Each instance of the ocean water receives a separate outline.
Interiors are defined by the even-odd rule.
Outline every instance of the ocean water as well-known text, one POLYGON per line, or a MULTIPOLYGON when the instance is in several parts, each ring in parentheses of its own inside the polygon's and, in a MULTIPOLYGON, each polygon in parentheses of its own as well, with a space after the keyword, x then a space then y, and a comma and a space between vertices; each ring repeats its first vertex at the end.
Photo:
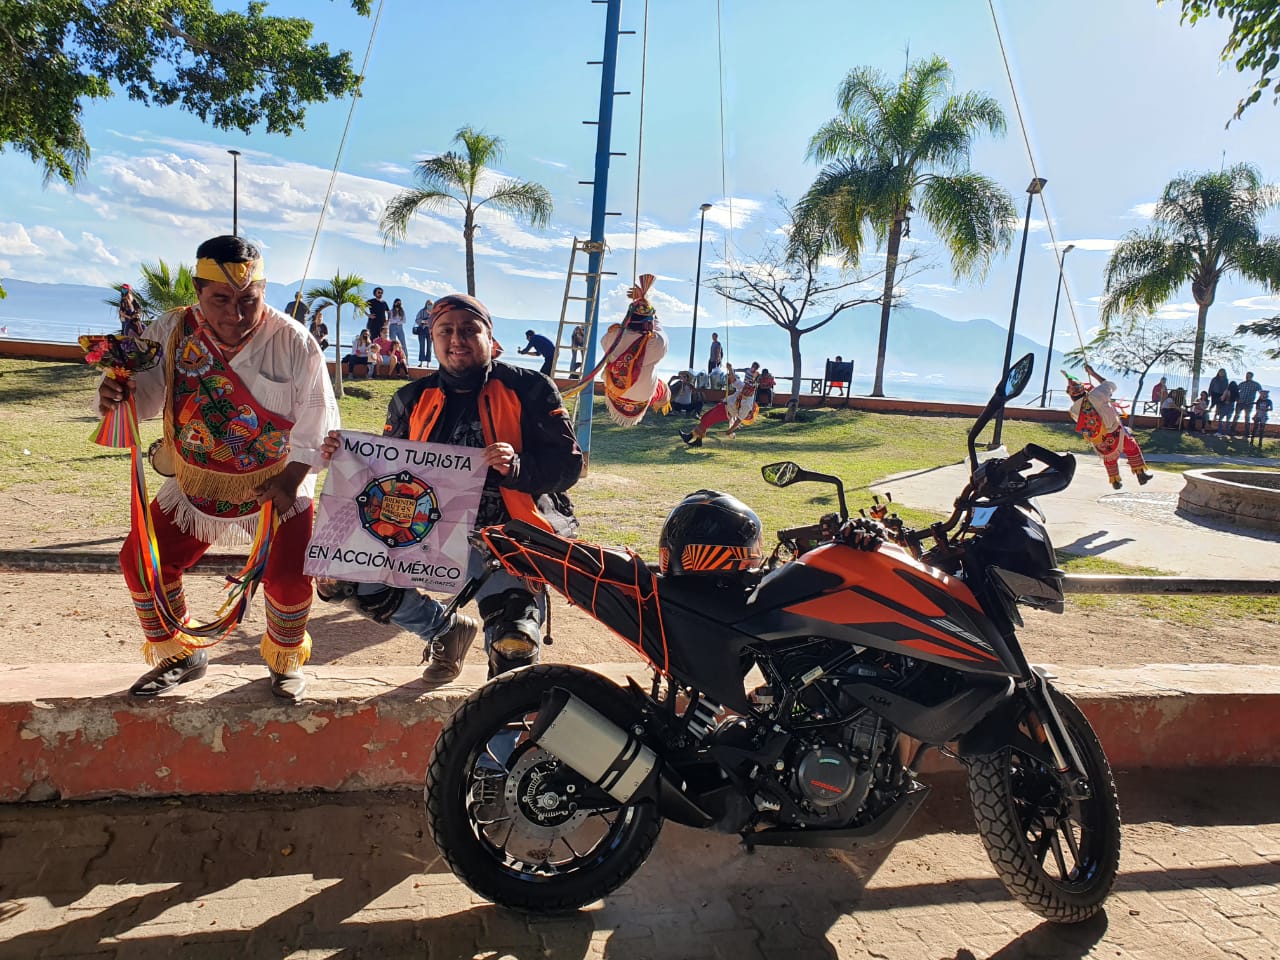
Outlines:
MULTIPOLYGON (((82 333, 118 332, 118 323, 115 310, 103 303, 100 316, 95 316, 96 310, 85 311, 74 318, 55 315, 36 318, 5 310, 6 302, 0 300, 0 338, 74 343, 82 333)), ((885 392, 888 397, 943 403, 984 404, 990 398, 994 384, 939 382, 936 378, 920 377, 889 371, 886 375, 885 392)), ((540 358, 521 356, 514 351, 524 340, 518 322, 498 319, 496 332, 499 340, 507 346, 502 359, 515 365, 537 368, 540 364, 540 358)), ((790 368, 790 361, 785 363, 764 357, 765 365, 770 366, 779 382, 775 394, 781 397, 790 393, 790 380, 778 372, 790 368)), ((874 380, 869 373, 855 373, 851 385, 853 395, 869 395, 874 380)), ((1040 376, 1033 376, 1033 381, 1021 399, 1023 406, 1038 406, 1040 376)), ((669 354, 659 368, 662 378, 667 379, 683 369, 683 365, 669 354)), ((1051 390, 1048 406, 1065 410, 1069 402, 1061 390, 1051 390)), ((344 316, 343 340, 349 340, 352 332, 359 329, 358 321, 344 316)), ((411 363, 418 358, 416 338, 406 332, 411 363)), ((339 355, 335 346, 328 349, 329 359, 337 361, 339 355)), ((809 393, 807 376, 801 393, 809 393)), ((1055 379, 1050 377, 1050 386, 1055 387, 1055 379)))

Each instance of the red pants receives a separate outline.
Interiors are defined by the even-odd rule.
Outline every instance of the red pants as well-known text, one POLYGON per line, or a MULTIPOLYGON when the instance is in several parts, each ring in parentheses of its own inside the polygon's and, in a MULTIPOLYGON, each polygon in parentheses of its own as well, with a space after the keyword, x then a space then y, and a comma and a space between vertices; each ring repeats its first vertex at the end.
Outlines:
POLYGON ((1119 477, 1119 460, 1122 455, 1126 458, 1132 471, 1136 475, 1145 471, 1146 465, 1139 446, 1128 431, 1124 427, 1120 427, 1115 432, 1105 435, 1094 443, 1095 447, 1102 459, 1109 479, 1113 480, 1119 477))
POLYGON ((713 426, 728 421, 729 418, 726 405, 722 400, 713 406, 700 418, 699 427, 704 433, 709 430, 713 426))
MULTIPOLYGON (((313 505, 279 524, 274 533, 262 582, 267 614, 267 639, 280 648, 295 648, 306 640, 305 629, 312 599, 312 578, 302 572, 305 551, 312 531, 313 505)), ((176 614, 185 616, 185 599, 182 592, 182 576, 209 550, 210 544, 181 530, 153 499, 149 509, 158 545, 162 585, 176 614)), ((144 634, 148 642, 157 644, 172 640, 176 634, 160 620, 138 569, 140 531, 132 530, 120 554, 121 569, 132 594, 144 634)))

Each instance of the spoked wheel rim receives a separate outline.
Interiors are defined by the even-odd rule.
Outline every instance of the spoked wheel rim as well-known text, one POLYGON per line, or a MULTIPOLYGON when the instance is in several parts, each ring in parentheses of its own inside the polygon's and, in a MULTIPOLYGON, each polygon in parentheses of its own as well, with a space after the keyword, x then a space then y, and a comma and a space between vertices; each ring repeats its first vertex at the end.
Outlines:
POLYGON ((532 883, 546 883, 597 867, 610 856, 624 839, 637 811, 635 807, 620 807, 561 761, 529 740, 529 732, 537 718, 536 709, 515 714, 490 734, 469 757, 463 784, 465 814, 482 849, 510 876, 532 883))
POLYGON ((1022 838, 1048 880, 1067 890, 1086 889, 1104 867, 1104 851, 1099 848, 1105 825, 1105 812, 1096 798, 1072 799, 1068 797, 1058 774, 1041 761, 1018 751, 1010 751, 1009 790, 1021 828, 1022 838))

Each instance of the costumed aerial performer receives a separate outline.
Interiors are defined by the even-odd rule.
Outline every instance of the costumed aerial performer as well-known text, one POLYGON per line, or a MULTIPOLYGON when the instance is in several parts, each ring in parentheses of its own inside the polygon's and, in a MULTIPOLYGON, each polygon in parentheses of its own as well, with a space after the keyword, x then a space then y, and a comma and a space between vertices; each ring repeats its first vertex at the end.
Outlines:
MULTIPOLYGON (((253 542, 265 598, 267 628, 260 647, 271 673, 273 694, 292 701, 302 695, 307 681, 301 671, 312 646, 305 628, 312 601, 312 580, 302 572, 304 553, 311 533, 315 476, 322 464, 320 449, 326 434, 341 425, 321 348, 303 326, 265 303, 265 275, 259 249, 238 236, 219 236, 199 245, 194 279, 198 304, 169 312, 149 327, 145 336, 161 345, 163 361, 129 379, 104 378, 98 389, 99 410, 105 417, 118 416, 127 397, 133 396, 139 419, 164 414, 164 439, 153 449, 152 464, 167 477, 151 504, 135 503, 132 529, 119 557, 145 635, 143 653, 152 668, 129 691, 135 696, 151 697, 205 674, 208 647, 237 624, 246 607, 214 624, 197 624, 187 615, 182 578, 214 542, 253 542)), ((135 501, 144 483, 140 466, 135 471, 135 501)))
POLYGON ((1070 410, 1077 431, 1090 441, 1103 461, 1110 483, 1114 489, 1121 489, 1119 462, 1121 455, 1126 457, 1130 467, 1140 484, 1146 484, 1153 476, 1148 472, 1139 446, 1123 422, 1113 398, 1117 384, 1102 377, 1086 363, 1085 370, 1094 383, 1083 383, 1063 371, 1067 381, 1067 393, 1073 401, 1070 410))
POLYGON ((603 377, 606 407, 612 420, 623 427, 640 423, 650 404, 665 413, 670 406, 670 390, 658 375, 658 366, 668 350, 668 340, 646 295, 656 279, 650 274, 644 274, 628 292, 631 303, 622 323, 610 325, 605 336, 606 349, 603 377))
POLYGON ((712 427, 720 423, 729 422, 726 437, 733 438, 742 426, 752 424, 757 417, 759 410, 756 400, 756 392, 759 379, 760 364, 754 361, 746 374, 723 399, 711 407, 701 418, 692 431, 680 431, 680 437, 686 445, 693 447, 703 446, 703 438, 712 427))

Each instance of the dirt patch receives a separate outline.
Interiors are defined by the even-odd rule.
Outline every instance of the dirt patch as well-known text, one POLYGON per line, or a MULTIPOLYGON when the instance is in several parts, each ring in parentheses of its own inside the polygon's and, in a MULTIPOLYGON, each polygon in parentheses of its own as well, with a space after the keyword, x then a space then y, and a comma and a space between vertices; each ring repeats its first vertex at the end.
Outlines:
MULTIPOLYGON (((1088 666, 1121 666, 1151 663, 1280 663, 1280 623, 1256 620, 1222 620, 1189 627, 1126 612, 1071 609, 1063 616, 1026 611, 1027 624, 1020 637, 1032 662, 1088 666)), ((0 662, 11 664, 50 662, 141 662, 139 628, 124 584, 119 574, 10 573, 0 583, 0 662)), ((389 626, 378 625, 345 608, 316 601, 311 617, 315 664, 364 665, 412 665, 421 661, 422 645, 417 637, 389 626)), ((54 495, 37 499, 28 493, 0 493, 0 516, 12 518, 0 526, 0 550, 28 549, 38 545, 111 553, 117 551, 127 531, 123 526, 95 527, 82 538, 75 522, 75 498, 54 495)), ((551 609, 552 645, 543 652, 547 660, 581 664, 636 660, 628 645, 590 617, 553 594, 551 609)), ((228 664, 260 663, 257 647, 265 626, 260 599, 243 625, 210 653, 215 660, 228 664)), ((198 618, 211 616, 221 600, 220 580, 213 576, 190 576, 187 581, 192 613, 198 618)), ((484 663, 479 645, 469 655, 470 662, 484 663)))

